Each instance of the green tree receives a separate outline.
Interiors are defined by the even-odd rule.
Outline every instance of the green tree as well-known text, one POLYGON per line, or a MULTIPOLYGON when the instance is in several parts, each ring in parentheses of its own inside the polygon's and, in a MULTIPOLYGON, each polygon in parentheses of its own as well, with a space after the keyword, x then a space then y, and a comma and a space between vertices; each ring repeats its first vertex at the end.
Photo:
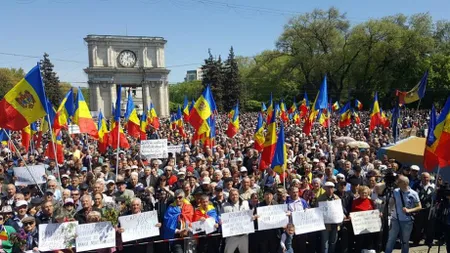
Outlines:
POLYGON ((47 53, 44 53, 43 58, 40 62, 40 64, 46 95, 52 104, 57 108, 59 105, 62 99, 62 97, 60 89, 60 83, 59 78, 55 72, 53 71, 54 66, 51 62, 47 53))
POLYGON ((22 79, 25 75, 25 73, 23 69, 19 68, 20 69, 10 68, 0 68, 0 99, 2 99, 7 92, 22 79))
POLYGON ((176 109, 178 105, 183 105, 184 101, 184 97, 187 96, 189 101, 193 99, 197 99, 201 94, 202 90, 202 82, 197 80, 196 81, 186 82, 175 84, 173 84, 169 85, 169 98, 170 102, 174 103, 174 105, 176 109))
POLYGON ((211 90, 217 106, 219 110, 223 110, 223 99, 222 101, 224 88, 223 83, 223 66, 222 61, 220 55, 216 60, 213 56, 210 49, 208 50, 209 58, 205 59, 205 63, 202 67, 203 73, 203 77, 202 82, 204 88, 208 85, 211 85, 211 90))
POLYGON ((223 70, 223 74, 224 78, 223 83, 223 98, 222 96, 223 106, 224 110, 228 112, 232 109, 240 98, 242 85, 241 84, 238 64, 235 58, 233 47, 231 47, 228 58, 225 63, 223 70))

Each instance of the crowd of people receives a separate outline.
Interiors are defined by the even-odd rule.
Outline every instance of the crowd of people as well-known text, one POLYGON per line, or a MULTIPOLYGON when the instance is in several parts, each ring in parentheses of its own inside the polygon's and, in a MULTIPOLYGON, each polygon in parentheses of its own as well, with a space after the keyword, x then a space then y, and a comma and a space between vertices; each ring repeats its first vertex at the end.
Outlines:
MULTIPOLYGON (((442 224, 440 234, 445 235, 447 246, 450 242, 450 217, 430 223, 428 214, 438 200, 437 193, 446 187, 442 179, 420 169, 419 165, 404 165, 392 157, 377 157, 377 150, 393 142, 392 129, 378 127, 372 132, 368 131, 369 117, 368 112, 360 112, 361 124, 354 124, 343 129, 337 128, 338 115, 332 116, 330 130, 316 124, 310 136, 306 136, 298 125, 291 123, 285 125, 286 145, 288 149, 286 173, 279 175, 270 168, 259 168, 259 153, 253 147, 257 113, 240 113, 240 132, 233 138, 227 138, 225 132, 228 122, 227 115, 216 115, 216 138, 213 147, 205 147, 200 143, 191 143, 192 130, 186 123, 184 137, 170 127, 170 123, 162 120, 160 128, 148 131, 148 139, 167 139, 169 145, 182 145, 182 150, 166 159, 148 159, 139 154, 139 140, 128 137, 131 148, 127 150, 111 150, 106 154, 99 154, 95 139, 82 135, 69 135, 64 131, 64 161, 55 162, 44 156, 44 148, 37 147, 31 152, 20 147, 20 133, 12 133, 12 140, 21 156, 13 151, 10 143, 3 144, 0 156, 0 182, 2 191, 0 217, 1 233, 8 235, 23 230, 27 236, 25 249, 16 247, 7 239, 1 239, 1 251, 9 253, 27 250, 39 251, 39 225, 44 224, 77 221, 81 224, 111 219, 111 209, 118 210, 117 216, 157 210, 161 237, 146 238, 132 243, 121 243, 120 236, 123 230, 118 223, 116 247, 108 251, 170 252, 177 253, 194 250, 200 253, 233 253, 237 249, 242 253, 271 252, 360 252, 365 249, 391 253, 399 240, 403 252, 408 252, 410 241, 414 246, 424 242, 429 246, 439 235, 434 224, 442 224), (337 224, 326 224, 326 230, 296 235, 291 213, 319 206, 319 202, 339 199, 343 203, 344 222, 337 224), (224 238, 220 237, 221 225, 220 214, 254 209, 255 233, 224 238), (276 229, 257 231, 258 207, 287 203, 290 222, 287 226, 276 229), (385 226, 382 232, 353 235, 350 213, 379 209, 381 219, 390 225, 390 230, 385 226), (26 165, 46 164, 45 185, 15 186, 14 168, 26 165), (208 236, 193 236, 190 223, 209 218, 215 218, 217 233, 208 236), (343 136, 370 144, 370 148, 349 148, 343 136), (386 181, 391 171, 397 174, 393 185, 386 181)), ((423 136, 429 119, 429 111, 404 110, 400 129, 416 128, 417 135, 423 136)))

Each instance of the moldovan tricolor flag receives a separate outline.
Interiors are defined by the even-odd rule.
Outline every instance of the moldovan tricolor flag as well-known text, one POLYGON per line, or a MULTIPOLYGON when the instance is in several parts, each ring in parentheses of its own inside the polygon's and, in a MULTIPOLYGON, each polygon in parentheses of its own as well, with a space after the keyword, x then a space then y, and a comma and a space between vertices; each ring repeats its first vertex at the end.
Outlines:
POLYGON ((196 102, 194 106, 194 107, 190 113, 190 123, 194 128, 194 129, 198 130, 201 126, 212 114, 216 109, 211 90, 210 86, 208 85, 205 89, 200 97, 196 102))
POLYGON ((289 120, 286 109, 286 106, 283 100, 282 100, 280 104, 280 106, 281 116, 280 116, 282 121, 286 123, 289 120))
POLYGON ((356 99, 355 102, 355 106, 358 110, 362 110, 363 106, 363 105, 360 101, 356 99))
POLYGON ((230 119, 226 133, 229 138, 232 138, 238 133, 239 129, 239 104, 237 103, 230 113, 231 116, 230 119))
POLYGON ((54 130, 55 128, 55 133, 59 133, 59 130, 63 128, 67 128, 68 122, 69 122, 69 118, 73 116, 74 112, 74 108, 73 91, 74 90, 70 89, 65 96, 60 105, 56 113, 55 119, 53 125, 54 130))
POLYGON ((274 106, 272 94, 271 92, 270 98, 269 105, 267 109, 267 118, 266 122, 268 123, 271 122, 271 119, 273 115, 276 117, 276 114, 274 114, 274 106))
POLYGON ((154 129, 158 130, 160 126, 159 118, 158 117, 156 111, 152 102, 150 104, 148 116, 148 121, 149 125, 151 125, 154 129))
POLYGON ((46 115, 49 109, 46 104, 46 98, 40 70, 39 63, 20 81, 0 100, 0 128, 3 128, 16 131, 21 130, 32 123, 46 115))
POLYGON ((265 137, 264 146, 261 156, 259 168, 260 170, 264 170, 269 167, 269 166, 272 162, 273 157, 275 150, 277 141, 276 124, 276 116, 275 116, 277 112, 276 107, 273 113, 273 117, 271 117, 271 121, 268 123, 267 132, 265 137))
POLYGON ((143 140, 147 140, 147 131, 146 133, 148 126, 148 121, 147 123, 148 114, 146 106, 144 106, 144 110, 140 120, 140 139, 143 140))
POLYGON ((439 166, 439 162, 437 155, 436 157, 435 150, 438 143, 436 141, 437 139, 434 133, 434 131, 436 127, 436 113, 434 105, 433 104, 431 112, 428 129, 428 133, 426 139, 426 144, 424 152, 424 168, 428 171, 432 171, 439 166))
POLYGON ((125 124, 127 129, 128 135, 129 135, 135 138, 139 138, 140 136, 140 122, 139 118, 137 114, 136 108, 132 98, 131 91, 129 91, 128 96, 127 105, 125 113, 125 124))
POLYGON ((189 103, 186 95, 184 99, 183 110, 183 116, 184 122, 189 122, 189 114, 190 116, 189 103))
POLYGON ((64 157, 62 140, 61 131, 57 134, 54 133, 53 138, 53 140, 47 144, 47 148, 45 152, 45 156, 47 156, 50 160, 54 160, 58 162, 58 164, 63 164, 64 162, 64 157), (55 154, 56 152, 56 157, 55 158, 55 154), (56 147, 56 151, 55 150, 56 147))
POLYGON ((446 103, 439 116, 436 123, 436 127, 434 131, 434 135, 435 135, 437 139, 436 154, 439 159, 439 163, 441 168, 445 166, 450 163, 450 105, 450 96, 446 102, 446 103))
POLYGON ((287 162, 287 152, 285 143, 284 126, 282 122, 280 125, 280 129, 278 135, 275 152, 272 160, 271 167, 275 172, 281 175, 282 175, 286 168, 287 162))
POLYGON ((351 120, 352 112, 350 106, 350 102, 347 102, 345 106, 341 108, 340 115, 339 127, 342 128, 343 128, 350 125, 351 124, 351 120))
POLYGON ((103 154, 106 153, 108 146, 109 140, 108 142, 109 133, 106 121, 101 111, 100 112, 98 116, 98 133, 99 137, 98 142, 98 146, 99 152, 103 154))
POLYGON ((305 90, 304 97, 299 108, 300 114, 300 118, 306 117, 307 113, 308 113, 309 103, 308 97, 306 92, 305 90))
POLYGON ((425 94, 428 77, 428 71, 426 71, 420 81, 414 88, 407 92, 402 92, 397 90, 396 94, 399 98, 399 104, 402 105, 412 103, 421 99, 422 99, 425 94))
POLYGON ((262 113, 259 113, 256 127, 254 135, 254 149, 261 153, 262 149, 263 151, 265 138, 264 134, 263 119, 262 113))
POLYGON ((21 132, 21 143, 22 145, 25 149, 28 152, 30 144, 31 138, 31 128, 30 126, 26 126, 21 132))
POLYGON ((378 101, 378 96, 376 91, 374 97, 374 102, 372 107, 372 111, 370 115, 370 124, 369 131, 373 131, 373 129, 377 126, 382 125, 382 120, 380 107, 378 101))
POLYGON ((111 143, 113 149, 117 149, 118 147, 118 141, 120 147, 126 149, 130 148, 130 146, 121 126, 120 122, 121 112, 121 86, 119 86, 117 91, 117 95, 116 104, 114 112, 114 119, 112 129, 110 133, 110 145, 111 143))
POLYGON ((338 111, 340 108, 339 102, 337 100, 332 106, 332 110, 334 111, 338 111))
POLYGON ((77 97, 77 98, 75 102, 75 111, 73 119, 74 124, 78 125, 80 129, 80 133, 86 133, 93 137, 97 139, 98 137, 98 130, 96 125, 92 118, 92 117, 87 104, 83 96, 80 88, 78 88, 77 97))

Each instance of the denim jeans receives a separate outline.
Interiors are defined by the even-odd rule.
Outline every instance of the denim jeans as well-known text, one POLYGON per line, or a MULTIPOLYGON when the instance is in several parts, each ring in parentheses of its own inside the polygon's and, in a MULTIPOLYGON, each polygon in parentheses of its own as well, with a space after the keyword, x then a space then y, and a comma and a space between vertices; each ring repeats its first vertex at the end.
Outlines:
POLYGON ((335 251, 335 247, 337 242, 338 236, 337 225, 333 225, 326 225, 332 227, 330 228, 325 229, 327 230, 321 231, 321 240, 322 252, 325 253, 334 253, 335 251))
POLYGON ((400 233, 401 238, 402 248, 401 252, 404 253, 408 253, 409 251, 409 241, 412 229, 413 229, 413 221, 399 221, 396 219, 392 219, 391 222, 391 228, 390 226, 388 241, 387 241, 385 253, 390 253, 393 251, 395 244, 396 240, 400 233))

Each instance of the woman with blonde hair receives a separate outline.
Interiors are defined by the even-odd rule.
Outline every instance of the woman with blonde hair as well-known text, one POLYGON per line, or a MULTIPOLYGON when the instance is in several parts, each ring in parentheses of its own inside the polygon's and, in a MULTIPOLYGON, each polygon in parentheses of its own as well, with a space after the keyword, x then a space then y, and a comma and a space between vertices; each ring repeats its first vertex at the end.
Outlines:
MULTIPOLYGON (((370 193, 371 191, 369 187, 365 186, 360 186, 358 190, 359 198, 353 200, 352 205, 351 212, 356 212, 373 210, 377 210, 375 203, 370 198, 370 193)), ((368 234, 355 235, 355 252, 360 252, 363 248, 363 244, 365 249, 373 249, 377 245, 375 242, 378 237, 378 233, 366 233, 368 234)))

